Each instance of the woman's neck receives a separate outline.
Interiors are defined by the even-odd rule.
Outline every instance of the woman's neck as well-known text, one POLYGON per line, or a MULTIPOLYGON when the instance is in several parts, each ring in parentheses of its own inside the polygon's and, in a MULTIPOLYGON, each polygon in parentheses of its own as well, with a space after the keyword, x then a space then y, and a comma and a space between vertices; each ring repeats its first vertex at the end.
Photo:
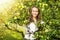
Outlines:
POLYGON ((38 22, 37 21, 37 20, 34 16, 33 19, 34 23, 38 22))

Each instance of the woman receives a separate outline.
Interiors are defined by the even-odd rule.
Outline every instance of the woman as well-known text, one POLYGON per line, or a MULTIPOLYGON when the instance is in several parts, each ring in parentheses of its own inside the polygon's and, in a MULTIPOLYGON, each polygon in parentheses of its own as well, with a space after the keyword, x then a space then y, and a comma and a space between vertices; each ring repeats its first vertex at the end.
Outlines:
POLYGON ((29 19, 29 23, 27 27, 26 28, 26 33, 24 38, 27 40, 36 40, 35 36, 34 38, 34 33, 38 30, 37 25, 36 25, 39 20, 40 15, 39 17, 40 12, 39 8, 34 6, 34 8, 33 6, 30 10, 30 14, 31 14, 29 19))

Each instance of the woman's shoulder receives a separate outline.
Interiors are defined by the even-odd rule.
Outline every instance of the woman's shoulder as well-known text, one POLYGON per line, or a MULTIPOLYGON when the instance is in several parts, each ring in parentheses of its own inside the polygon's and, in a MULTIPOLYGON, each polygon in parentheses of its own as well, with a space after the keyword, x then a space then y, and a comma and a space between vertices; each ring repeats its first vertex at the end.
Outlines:
POLYGON ((30 25, 32 26, 35 25, 34 22, 31 22, 27 25, 31 26, 30 25))

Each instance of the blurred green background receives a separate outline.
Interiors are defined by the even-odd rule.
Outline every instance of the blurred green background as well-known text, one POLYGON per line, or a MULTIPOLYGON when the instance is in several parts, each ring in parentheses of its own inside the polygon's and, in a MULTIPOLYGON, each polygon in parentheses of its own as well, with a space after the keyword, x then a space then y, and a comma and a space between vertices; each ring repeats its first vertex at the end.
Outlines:
POLYGON ((38 24, 38 26, 39 26, 41 30, 40 31, 36 33, 36 37, 40 40, 59 40, 60 38, 60 0, 0 0, 0 40, 23 40, 23 37, 25 33, 25 29, 26 25, 28 22, 28 20, 27 20, 29 16, 30 15, 29 10, 32 6, 36 6, 39 7, 40 11, 40 16, 42 21, 43 19, 44 23, 45 24, 40 25, 42 24, 38 24))

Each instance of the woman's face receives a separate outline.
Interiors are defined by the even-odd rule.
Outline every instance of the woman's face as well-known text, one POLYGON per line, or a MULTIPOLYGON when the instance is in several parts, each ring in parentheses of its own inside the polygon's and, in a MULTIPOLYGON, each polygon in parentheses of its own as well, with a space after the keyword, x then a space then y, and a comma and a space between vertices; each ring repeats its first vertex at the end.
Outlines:
POLYGON ((38 8, 34 7, 32 8, 32 12, 31 12, 33 17, 37 17, 38 15, 38 8))

